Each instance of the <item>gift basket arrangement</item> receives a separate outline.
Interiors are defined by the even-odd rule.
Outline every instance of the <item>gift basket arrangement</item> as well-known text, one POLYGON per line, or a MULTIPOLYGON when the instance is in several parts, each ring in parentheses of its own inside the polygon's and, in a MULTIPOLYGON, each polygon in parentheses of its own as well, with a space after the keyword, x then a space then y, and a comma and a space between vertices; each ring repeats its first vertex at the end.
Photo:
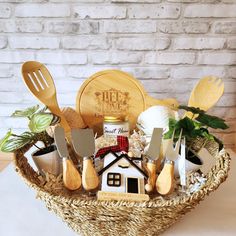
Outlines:
POLYGON ((98 72, 85 81, 79 90, 76 100, 76 109, 68 108, 60 109, 57 102, 55 85, 49 72, 45 66, 38 62, 30 61, 23 64, 22 71, 24 82, 34 96, 38 98, 46 106, 41 109, 38 105, 21 111, 15 111, 11 116, 29 120, 29 130, 21 134, 14 134, 10 129, 0 141, 0 150, 6 152, 14 152, 16 170, 28 185, 37 191, 37 197, 45 202, 47 208, 62 218, 64 222, 76 232, 82 235, 142 235, 158 235, 169 227, 185 214, 192 209, 210 193, 217 189, 222 182, 227 178, 230 162, 230 158, 221 141, 211 133, 213 129, 228 129, 223 119, 207 114, 207 110, 215 105, 224 92, 224 84, 220 79, 213 76, 203 77, 192 90, 187 106, 181 105, 174 99, 157 100, 149 96, 138 81, 130 75, 124 72, 116 70, 109 70, 98 72), (29 164, 32 158, 35 164, 36 168, 29 164))

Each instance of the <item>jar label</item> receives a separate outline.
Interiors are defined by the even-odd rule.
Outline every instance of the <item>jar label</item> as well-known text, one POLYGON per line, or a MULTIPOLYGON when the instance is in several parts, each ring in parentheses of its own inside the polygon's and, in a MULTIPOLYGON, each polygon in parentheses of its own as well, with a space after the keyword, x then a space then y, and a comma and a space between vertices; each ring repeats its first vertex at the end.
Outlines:
POLYGON ((128 138, 129 134, 129 126, 128 122, 125 122, 121 124, 112 124, 104 123, 104 127, 103 132, 104 130, 104 134, 105 138, 107 136, 119 136, 117 135, 123 136, 127 136, 128 138))

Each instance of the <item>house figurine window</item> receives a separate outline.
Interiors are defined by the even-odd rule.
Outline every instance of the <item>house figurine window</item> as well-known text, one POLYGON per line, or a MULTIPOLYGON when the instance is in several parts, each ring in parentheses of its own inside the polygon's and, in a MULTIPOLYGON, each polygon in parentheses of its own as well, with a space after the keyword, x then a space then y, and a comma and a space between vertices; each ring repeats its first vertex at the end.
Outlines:
POLYGON ((121 174, 119 173, 108 173, 107 176, 107 185, 113 187, 120 187, 121 185, 121 174))

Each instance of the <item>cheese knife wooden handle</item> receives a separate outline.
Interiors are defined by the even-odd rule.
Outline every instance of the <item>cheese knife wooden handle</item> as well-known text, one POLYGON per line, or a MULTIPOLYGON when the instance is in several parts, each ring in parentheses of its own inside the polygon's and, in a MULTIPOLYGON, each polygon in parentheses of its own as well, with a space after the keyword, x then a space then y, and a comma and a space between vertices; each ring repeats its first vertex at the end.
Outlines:
POLYGON ((88 191, 89 191, 93 190, 97 188, 99 184, 99 179, 97 175, 97 173, 93 165, 91 158, 89 158, 85 157, 83 163, 82 180, 82 184, 84 189, 88 191))
POLYGON ((156 177, 157 166, 156 168, 157 160, 159 157, 161 146, 162 137, 163 129, 161 128, 154 128, 148 150, 146 154, 148 157, 147 167, 149 174, 149 178, 147 186, 145 186, 145 190, 148 192, 152 192, 155 187, 156 177))
POLYGON ((169 160, 167 160, 161 172, 157 178, 156 183, 156 188, 157 192, 161 194, 162 195, 166 195, 171 193, 174 189, 174 162, 169 160))
POLYGON ((78 171, 75 167, 73 163, 69 158, 68 160, 69 155, 65 138, 65 132, 63 128, 59 126, 56 126, 54 132, 54 137, 57 148, 60 155, 63 159, 63 182, 66 188, 67 188, 70 190, 75 190, 80 188, 81 184, 81 177, 78 171))
POLYGON ((73 163, 70 159, 64 158, 63 159, 63 182, 65 187, 70 190, 76 190, 80 188, 81 186, 81 177, 78 171, 75 167, 73 163))
POLYGON ((154 190, 157 176, 156 173, 157 168, 156 166, 156 162, 152 161, 148 161, 147 164, 147 168, 149 176, 148 182, 145 186, 145 190, 148 192, 152 192, 154 190))

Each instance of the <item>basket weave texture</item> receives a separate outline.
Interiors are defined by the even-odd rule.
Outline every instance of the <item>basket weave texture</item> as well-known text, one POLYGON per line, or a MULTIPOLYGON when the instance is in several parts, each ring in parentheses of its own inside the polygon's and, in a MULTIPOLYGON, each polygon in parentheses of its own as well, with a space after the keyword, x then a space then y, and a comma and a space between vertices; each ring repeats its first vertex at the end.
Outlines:
POLYGON ((193 142, 192 146, 196 151, 200 149, 203 143, 210 153, 214 156, 216 161, 215 165, 206 176, 207 180, 204 186, 199 190, 190 195, 186 194, 172 198, 162 197, 157 195, 152 197, 150 201, 142 203, 121 201, 97 201, 95 197, 89 197, 84 194, 75 194, 65 190, 59 193, 52 189, 45 188, 38 174, 30 165, 24 154, 30 147, 19 150, 15 153, 15 159, 16 171, 22 176, 24 180, 29 186, 37 191, 37 197, 45 202, 47 208, 62 218, 64 222, 76 232, 81 235, 96 236, 118 236, 116 234, 134 236, 145 236, 158 235, 164 231, 185 214, 192 209, 210 193, 217 189, 221 183, 225 181, 228 174, 230 162, 230 158, 224 149, 218 152, 218 147, 214 142, 198 139, 193 142))

